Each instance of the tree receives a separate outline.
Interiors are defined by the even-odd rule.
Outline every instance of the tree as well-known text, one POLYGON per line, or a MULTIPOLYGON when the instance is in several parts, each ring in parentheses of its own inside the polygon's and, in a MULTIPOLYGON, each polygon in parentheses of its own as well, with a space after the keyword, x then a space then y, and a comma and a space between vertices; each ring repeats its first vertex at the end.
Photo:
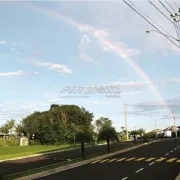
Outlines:
POLYGON ((21 133, 24 133, 24 129, 22 124, 17 124, 19 125, 15 126, 15 129, 17 136, 21 136, 21 133))
POLYGON ((112 125, 112 121, 110 119, 103 117, 101 117, 95 121, 96 128, 99 134, 100 129, 101 129, 106 126, 107 127, 111 127, 112 125))
POLYGON ((103 127, 100 131, 99 135, 99 139, 102 140, 106 140, 107 143, 108 153, 110 152, 110 141, 114 141, 113 142, 118 140, 117 132, 116 131, 114 127, 103 127))
POLYGON ((3 125, 0 129, 1 133, 4 134, 4 138, 6 134, 7 135, 9 132, 9 125, 7 123, 3 125))
POLYGON ((76 141, 81 143, 82 158, 84 159, 85 157, 85 143, 89 143, 93 141, 92 134, 91 132, 83 131, 85 132, 80 131, 82 132, 78 132, 76 135, 76 141))
POLYGON ((13 129, 15 125, 15 120, 12 119, 6 123, 8 124, 11 134, 11 138, 12 137, 13 129))
POLYGON ((24 118, 22 123, 24 127, 24 131, 28 133, 31 138, 33 134, 35 135, 35 139, 40 140, 40 142, 44 144, 49 143, 68 143, 73 141, 75 136, 75 133, 79 131, 92 131, 92 127, 91 123, 93 120, 93 114, 89 112, 84 108, 81 108, 77 106, 73 105, 62 105, 52 104, 49 110, 48 111, 40 112, 35 112, 25 118, 24 118))

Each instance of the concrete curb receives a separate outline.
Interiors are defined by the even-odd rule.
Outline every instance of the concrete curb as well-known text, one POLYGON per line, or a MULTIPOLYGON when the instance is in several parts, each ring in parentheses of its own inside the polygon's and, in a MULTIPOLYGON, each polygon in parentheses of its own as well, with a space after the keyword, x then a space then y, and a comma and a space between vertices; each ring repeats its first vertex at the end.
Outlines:
POLYGON ((53 169, 42 172, 19 178, 15 179, 18 180, 33 180, 38 178, 47 176, 52 174, 57 173, 70 169, 84 165, 89 163, 93 161, 99 160, 110 157, 120 154, 136 149, 159 141, 161 140, 157 140, 155 141, 139 145, 116 152, 100 156, 98 156, 98 157, 87 160, 86 160, 79 162, 68 165, 67 165, 53 169))
POLYGON ((176 178, 175 180, 180 180, 180 173, 176 178))

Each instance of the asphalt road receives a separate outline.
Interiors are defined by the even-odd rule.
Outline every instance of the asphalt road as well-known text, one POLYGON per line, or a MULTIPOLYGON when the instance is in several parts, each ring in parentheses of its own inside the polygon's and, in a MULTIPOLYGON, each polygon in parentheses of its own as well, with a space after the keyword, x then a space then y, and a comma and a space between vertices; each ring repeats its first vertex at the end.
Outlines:
MULTIPOLYGON (((62 152, 46 155, 41 156, 37 157, 29 158, 25 158, 20 160, 16 160, 3 162, 0 163, 0 177, 1 177, 12 174, 18 173, 23 171, 27 171, 32 169, 39 168, 45 166, 54 164, 67 161, 67 159, 74 159, 81 158, 81 150, 79 147, 79 149, 62 152)), ((102 145, 98 146, 85 148, 85 155, 88 156, 102 152, 107 152, 107 146, 106 145, 102 145)), ((111 150, 117 149, 120 148, 125 148, 134 143, 130 142, 120 142, 122 143, 117 143, 111 144, 111 150)))
POLYGON ((132 180, 174 180, 180 172, 180 139, 175 140, 166 140, 154 143, 137 149, 129 152, 96 162, 96 161, 86 165, 65 171, 51 175, 46 177, 40 178, 37 180, 57 180, 61 179, 66 180, 72 180, 76 179, 81 180, 85 180, 83 179, 90 180, 94 179, 101 180, 127 180, 125 179, 132 180))

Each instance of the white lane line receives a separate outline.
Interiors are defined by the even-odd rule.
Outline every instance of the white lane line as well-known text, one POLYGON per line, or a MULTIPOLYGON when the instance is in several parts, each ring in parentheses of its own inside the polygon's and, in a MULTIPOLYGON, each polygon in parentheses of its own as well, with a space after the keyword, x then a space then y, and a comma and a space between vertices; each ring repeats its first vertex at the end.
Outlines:
POLYGON ((138 170, 134 173, 137 173, 143 170, 145 168, 142 168, 138 170))
POLYGON ((178 148, 173 149, 176 150, 178 148))
POLYGON ((120 179, 123 180, 128 179, 128 177, 124 177, 126 178, 120 179))
POLYGON ((170 151, 170 152, 174 152, 172 151, 174 150, 170 151))
POLYGON ((155 163, 156 162, 153 162, 148 165, 151 165, 155 163))
POLYGON ((164 155, 166 156, 170 154, 168 153, 166 154, 164 155))

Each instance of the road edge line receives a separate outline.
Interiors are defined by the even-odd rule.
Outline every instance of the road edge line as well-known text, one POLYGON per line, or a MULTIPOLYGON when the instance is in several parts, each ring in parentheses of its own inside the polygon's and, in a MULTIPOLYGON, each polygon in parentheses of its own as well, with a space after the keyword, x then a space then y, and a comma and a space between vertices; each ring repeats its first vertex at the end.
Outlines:
POLYGON ((74 168, 85 165, 86 164, 91 163, 93 161, 99 160, 110 157, 127 152, 133 150, 134 150, 141 147, 152 144, 153 143, 158 142, 161 140, 157 140, 152 142, 146 143, 129 148, 108 154, 100 156, 87 160, 86 160, 79 162, 68 165, 63 166, 53 169, 49 170, 34 174, 18 178, 15 180, 32 180, 43 177, 57 173, 74 168))

